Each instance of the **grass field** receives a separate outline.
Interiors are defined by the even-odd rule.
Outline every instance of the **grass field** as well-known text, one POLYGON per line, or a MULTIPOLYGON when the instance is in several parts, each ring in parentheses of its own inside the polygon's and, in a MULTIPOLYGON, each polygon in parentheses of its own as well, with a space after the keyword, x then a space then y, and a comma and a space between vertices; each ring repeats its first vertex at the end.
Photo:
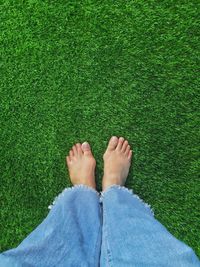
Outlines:
POLYGON ((37 0, 23 1, 6 1, 1 2, 0 39, 0 71, 1 75, 0 88, 0 179, 1 191, 0 196, 1 206, 0 213, 1 231, 0 251, 17 246, 48 214, 48 208, 57 194, 70 184, 64 158, 73 144, 87 140, 92 146, 97 162, 96 178, 98 190, 101 190, 101 182, 103 163, 102 156, 111 135, 124 136, 133 146, 134 160, 126 185, 153 207, 157 219, 166 226, 170 232, 193 248, 200 257, 200 218, 199 149, 198 84, 198 47, 199 43, 197 11, 198 1, 156 1, 152 0, 120 1, 41 1, 37 0))

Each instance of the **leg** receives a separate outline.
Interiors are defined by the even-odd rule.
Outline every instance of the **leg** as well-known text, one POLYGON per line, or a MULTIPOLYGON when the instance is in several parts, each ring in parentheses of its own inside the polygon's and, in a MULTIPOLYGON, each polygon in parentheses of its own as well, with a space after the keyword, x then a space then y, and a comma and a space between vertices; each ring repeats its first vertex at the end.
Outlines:
POLYGON ((56 199, 47 217, 17 248, 9 250, 0 254, 0 267, 31 267, 76 266, 90 267, 98 266, 100 254, 101 234, 101 212, 99 208, 99 195, 95 188, 95 180, 94 175, 95 161, 88 146, 84 147, 78 145, 77 150, 73 147, 74 153, 70 152, 71 156, 67 156, 68 165, 71 179, 74 186, 63 191, 56 199))
POLYGON ((103 207, 103 228, 102 237, 101 258, 100 262, 102 266, 113 266, 117 267, 126 266, 170 266, 179 267, 200 266, 200 262, 191 248, 171 235, 164 226, 159 223, 153 216, 151 209, 129 190, 123 186, 127 176, 130 165, 127 159, 131 160, 131 155, 130 148, 127 149, 128 145, 123 139, 119 139, 114 138, 110 142, 104 157, 105 164, 103 182, 103 190, 101 200, 103 207), (128 151, 124 155, 124 151, 128 151))

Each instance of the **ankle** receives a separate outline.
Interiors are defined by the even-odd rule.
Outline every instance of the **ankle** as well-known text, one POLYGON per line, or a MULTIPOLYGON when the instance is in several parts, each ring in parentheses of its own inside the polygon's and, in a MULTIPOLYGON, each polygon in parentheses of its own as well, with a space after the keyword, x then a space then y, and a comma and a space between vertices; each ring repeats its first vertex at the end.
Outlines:
POLYGON ((87 182, 85 182, 81 181, 83 182, 78 182, 73 184, 73 186, 78 185, 83 185, 93 188, 95 191, 96 189, 96 184, 87 182))
POLYGON ((111 181, 105 182, 102 184, 102 190, 104 191, 109 187, 113 185, 117 185, 122 186, 123 185, 121 181, 120 183, 120 181, 115 179, 115 181, 111 181))

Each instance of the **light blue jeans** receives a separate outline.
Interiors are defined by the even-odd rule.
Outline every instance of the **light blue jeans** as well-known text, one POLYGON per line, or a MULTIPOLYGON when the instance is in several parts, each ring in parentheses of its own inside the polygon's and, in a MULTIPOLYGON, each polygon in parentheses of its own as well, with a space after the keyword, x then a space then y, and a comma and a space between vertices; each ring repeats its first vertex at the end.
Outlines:
POLYGON ((84 185, 77 185, 70 188, 65 189, 55 200, 48 215, 40 225, 31 233, 27 236, 17 248, 11 249, 0 254, 0 267, 72 267, 95 267, 99 266, 108 267, 121 267, 132 266, 141 267, 145 266, 156 267, 168 266, 181 267, 200 266, 200 262, 192 249, 182 242, 178 240, 168 232, 166 228, 162 225, 154 218, 153 213, 149 205, 145 204, 141 199, 130 190, 123 186, 114 185, 99 193, 93 189, 84 185))

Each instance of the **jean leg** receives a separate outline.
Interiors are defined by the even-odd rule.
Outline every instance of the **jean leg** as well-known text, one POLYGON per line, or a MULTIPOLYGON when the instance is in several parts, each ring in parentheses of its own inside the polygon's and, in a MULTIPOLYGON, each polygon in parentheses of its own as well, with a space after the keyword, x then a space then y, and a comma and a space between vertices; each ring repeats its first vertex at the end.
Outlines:
POLYGON ((99 193, 95 190, 85 185, 76 185, 72 187, 64 189, 62 193, 56 198, 47 217, 43 221, 36 229, 25 238, 17 248, 11 249, 0 254, 0 267, 54 267, 52 266, 61 267, 67 266, 82 267, 99 267, 101 239, 101 230, 102 226, 101 217, 101 211, 99 205, 99 193))
POLYGON ((132 191, 123 186, 114 185, 101 192, 100 203, 102 204, 103 212, 102 247, 101 248, 100 265, 104 267, 124 267, 128 266, 145 267, 194 267, 200 266, 200 262, 192 249, 169 233, 165 227, 154 218, 153 213, 149 205, 144 203, 138 196, 132 193, 132 191))

